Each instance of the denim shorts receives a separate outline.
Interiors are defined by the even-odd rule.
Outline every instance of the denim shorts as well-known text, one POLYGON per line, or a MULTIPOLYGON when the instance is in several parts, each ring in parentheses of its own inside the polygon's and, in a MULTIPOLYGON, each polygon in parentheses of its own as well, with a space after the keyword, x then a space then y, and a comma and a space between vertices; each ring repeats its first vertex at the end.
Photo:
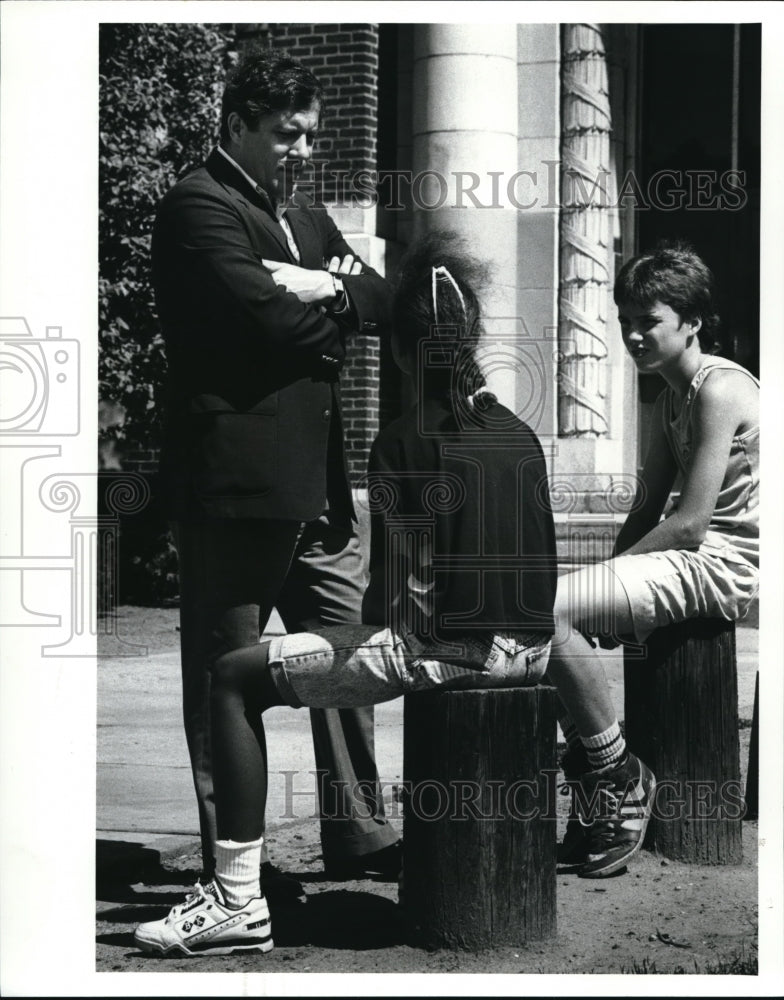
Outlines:
POLYGON ((414 692, 437 689, 473 689, 532 686, 540 682, 547 668, 552 636, 538 633, 467 634, 450 643, 451 653, 439 646, 436 659, 433 648, 414 635, 400 635, 387 628, 362 625, 346 625, 275 637, 270 642, 268 656, 271 675, 282 698, 290 707, 341 708, 367 706, 391 700, 414 692))

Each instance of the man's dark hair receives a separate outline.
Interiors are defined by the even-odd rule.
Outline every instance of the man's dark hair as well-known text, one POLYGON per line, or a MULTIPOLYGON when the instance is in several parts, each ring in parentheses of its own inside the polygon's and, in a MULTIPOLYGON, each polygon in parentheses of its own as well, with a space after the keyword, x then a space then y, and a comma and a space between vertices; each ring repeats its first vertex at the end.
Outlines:
POLYGON ((714 306, 714 279, 711 271, 688 243, 676 240, 659 242, 653 251, 642 254, 627 261, 619 272, 614 285, 614 300, 617 305, 625 303, 646 307, 657 301, 669 306, 685 321, 699 318, 702 322, 698 337, 702 350, 713 354, 721 345, 715 340, 720 321, 714 306))
POLYGON ((445 347, 455 351, 455 366, 432 373, 427 381, 426 394, 435 396, 470 395, 486 383, 475 358, 482 330, 481 310, 477 292, 488 280, 488 269, 468 254, 465 241, 457 234, 447 231, 435 231, 418 239, 409 249, 401 262, 398 281, 393 303, 393 324, 401 345, 416 357, 419 342, 426 339, 442 340, 445 347), (443 272, 445 267, 461 292, 462 301, 455 288, 443 272), (437 318, 434 306, 434 268, 435 273, 435 295, 438 311, 437 318))
POLYGON ((262 117, 275 112, 308 110, 315 101, 323 105, 323 90, 316 77, 298 61, 281 51, 257 48, 248 52, 230 74, 223 93, 221 112, 221 142, 227 142, 229 138, 228 119, 232 111, 238 113, 247 126, 253 130, 262 117))

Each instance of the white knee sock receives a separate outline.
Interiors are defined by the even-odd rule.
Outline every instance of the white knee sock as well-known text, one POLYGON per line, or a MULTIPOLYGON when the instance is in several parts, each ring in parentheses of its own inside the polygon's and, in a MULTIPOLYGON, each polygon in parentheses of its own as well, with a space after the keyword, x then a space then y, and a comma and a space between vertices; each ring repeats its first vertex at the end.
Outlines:
POLYGON ((601 733, 582 739, 589 762, 594 769, 598 769, 611 766, 620 763, 626 752, 626 744, 620 729, 617 719, 613 724, 601 733))
POLYGON ((253 842, 241 843, 229 840, 217 840, 216 845, 216 875, 224 894, 228 906, 241 907, 252 898, 261 896, 260 879, 261 850, 263 838, 253 842))

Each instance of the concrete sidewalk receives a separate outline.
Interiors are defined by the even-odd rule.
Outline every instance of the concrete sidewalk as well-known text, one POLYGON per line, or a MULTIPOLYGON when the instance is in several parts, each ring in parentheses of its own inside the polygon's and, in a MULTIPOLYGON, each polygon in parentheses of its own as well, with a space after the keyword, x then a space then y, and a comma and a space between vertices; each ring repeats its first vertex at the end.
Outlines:
MULTIPOLYGON (((171 648, 151 655, 104 656, 98 664, 98 703, 96 836, 99 841, 121 841, 146 846, 165 856, 192 850, 198 835, 198 817, 181 717, 177 611, 162 613, 171 616, 171 648)), ((308 711, 276 707, 265 715, 270 781, 267 815, 269 838, 274 843, 274 830, 297 822, 318 821, 313 752, 308 711)), ((403 748, 402 741, 403 701, 399 699, 376 707, 376 758, 391 816, 401 816, 391 787, 402 779, 403 748)), ((755 620, 736 629, 738 659, 739 713, 741 720, 751 720, 758 655, 758 631, 755 620)), ((622 655, 618 649, 608 655, 608 680, 621 719, 623 710, 622 655)), ((100 857, 111 856, 111 852, 101 852, 100 857)))

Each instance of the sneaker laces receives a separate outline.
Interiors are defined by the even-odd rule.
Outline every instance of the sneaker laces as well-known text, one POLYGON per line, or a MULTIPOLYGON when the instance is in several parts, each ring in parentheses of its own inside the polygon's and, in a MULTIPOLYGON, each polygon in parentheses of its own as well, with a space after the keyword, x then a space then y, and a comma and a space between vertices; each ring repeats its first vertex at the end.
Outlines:
POLYGON ((587 828, 590 845, 610 843, 618 837, 619 824, 625 819, 631 819, 637 817, 623 816, 623 808, 626 803, 635 809, 639 804, 635 802, 629 802, 630 785, 620 795, 611 788, 598 787, 598 807, 595 817, 591 823, 586 824, 580 816, 581 823, 587 828))
POLYGON ((597 853, 596 848, 612 841, 615 835, 615 829, 611 818, 615 813, 618 807, 618 799, 609 789, 598 789, 597 808, 591 817, 584 817, 578 810, 577 819, 584 832, 589 853, 597 853))
POLYGON ((172 909, 167 920, 181 915, 199 903, 210 899, 220 902, 219 895, 219 891, 215 881, 213 880, 203 885, 198 880, 182 903, 175 905, 172 909))

